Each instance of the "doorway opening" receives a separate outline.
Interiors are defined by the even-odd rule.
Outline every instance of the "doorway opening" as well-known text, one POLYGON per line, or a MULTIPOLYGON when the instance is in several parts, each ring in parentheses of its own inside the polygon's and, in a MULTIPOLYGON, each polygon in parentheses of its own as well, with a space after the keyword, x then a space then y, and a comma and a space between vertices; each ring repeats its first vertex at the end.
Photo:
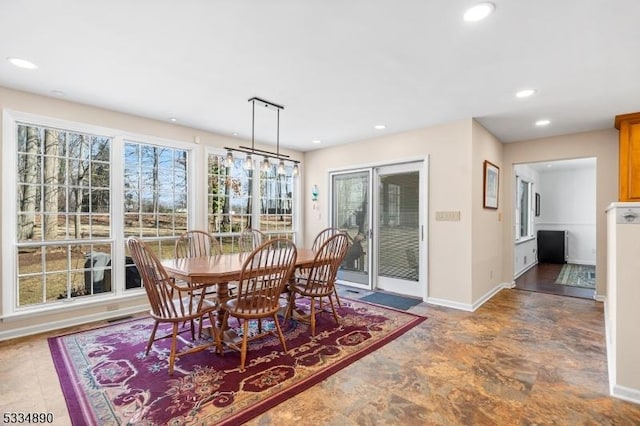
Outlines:
POLYGON ((595 286, 596 242, 596 158, 581 158, 514 165, 515 193, 513 211, 515 219, 514 278, 516 288, 560 295, 593 299, 596 294, 595 286))

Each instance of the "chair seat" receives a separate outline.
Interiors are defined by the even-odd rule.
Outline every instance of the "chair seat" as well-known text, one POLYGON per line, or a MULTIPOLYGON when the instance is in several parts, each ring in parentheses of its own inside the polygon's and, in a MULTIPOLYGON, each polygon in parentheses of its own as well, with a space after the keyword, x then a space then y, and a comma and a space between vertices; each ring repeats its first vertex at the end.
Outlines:
POLYGON ((304 278, 297 278, 295 283, 293 285, 295 292, 301 295, 309 297, 322 297, 330 295, 334 292, 334 287, 332 284, 324 282, 317 282, 309 283, 308 279, 304 278))
POLYGON ((163 316, 154 315, 153 310, 150 312, 150 316, 166 321, 173 321, 180 322, 188 320, 192 317, 194 318, 202 316, 204 313, 217 310, 219 305, 217 299, 211 299, 196 297, 192 298, 187 296, 180 299, 184 310, 184 316, 180 314, 179 316, 174 319, 163 316))
MULTIPOLYGON (((226 301, 224 304, 226 310, 230 311, 235 316, 248 317, 250 318, 254 316, 265 316, 264 306, 274 305, 273 298, 257 295, 252 295, 239 300, 234 298, 226 301), (258 308, 259 305, 262 308, 258 308)), ((272 311, 277 312, 279 308, 279 303, 278 307, 272 311)))

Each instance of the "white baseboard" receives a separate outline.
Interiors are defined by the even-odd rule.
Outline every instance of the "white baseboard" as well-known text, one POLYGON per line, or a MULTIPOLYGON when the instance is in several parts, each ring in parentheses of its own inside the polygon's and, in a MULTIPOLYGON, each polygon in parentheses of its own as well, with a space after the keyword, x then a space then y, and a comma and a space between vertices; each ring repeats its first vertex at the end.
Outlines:
POLYGON ((79 325, 121 317, 143 312, 149 310, 149 304, 133 306, 111 311, 106 311, 93 314, 56 321, 43 323, 4 331, 0 331, 0 341, 56 330, 79 325))
POLYGON ((449 300, 430 297, 426 298, 426 303, 441 306, 472 312, 472 305, 449 300))
POLYGON ((637 404, 640 404, 640 390, 626 387, 619 385, 614 385, 611 389, 611 396, 630 402, 637 404))
POLYGON ((429 297, 426 299, 426 303, 447 307, 470 312, 473 312, 490 299, 502 289, 509 289, 514 287, 514 283, 501 283, 494 288, 488 292, 475 302, 473 304, 469 304, 443 299, 429 297))

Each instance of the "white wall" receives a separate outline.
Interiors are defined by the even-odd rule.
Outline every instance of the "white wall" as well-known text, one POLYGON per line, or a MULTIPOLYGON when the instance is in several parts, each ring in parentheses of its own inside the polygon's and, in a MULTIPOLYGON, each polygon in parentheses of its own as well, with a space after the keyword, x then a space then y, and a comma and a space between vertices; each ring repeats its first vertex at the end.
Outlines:
POLYGON ((537 240, 535 239, 528 239, 522 242, 515 243, 514 254, 514 279, 521 275, 537 263, 537 240))
POLYGON ((539 184, 538 188, 541 195, 541 213, 536 222, 537 230, 569 230, 568 241, 568 263, 596 265, 596 167, 581 168, 555 171, 551 170, 541 172, 539 176, 539 184))

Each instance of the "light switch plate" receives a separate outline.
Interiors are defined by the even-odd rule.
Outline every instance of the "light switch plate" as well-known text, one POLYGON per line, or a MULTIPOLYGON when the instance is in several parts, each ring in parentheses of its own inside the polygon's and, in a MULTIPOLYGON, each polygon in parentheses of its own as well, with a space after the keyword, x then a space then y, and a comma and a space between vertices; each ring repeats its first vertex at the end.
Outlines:
POLYGON ((435 221, 460 221, 460 211, 436 211, 435 221))

